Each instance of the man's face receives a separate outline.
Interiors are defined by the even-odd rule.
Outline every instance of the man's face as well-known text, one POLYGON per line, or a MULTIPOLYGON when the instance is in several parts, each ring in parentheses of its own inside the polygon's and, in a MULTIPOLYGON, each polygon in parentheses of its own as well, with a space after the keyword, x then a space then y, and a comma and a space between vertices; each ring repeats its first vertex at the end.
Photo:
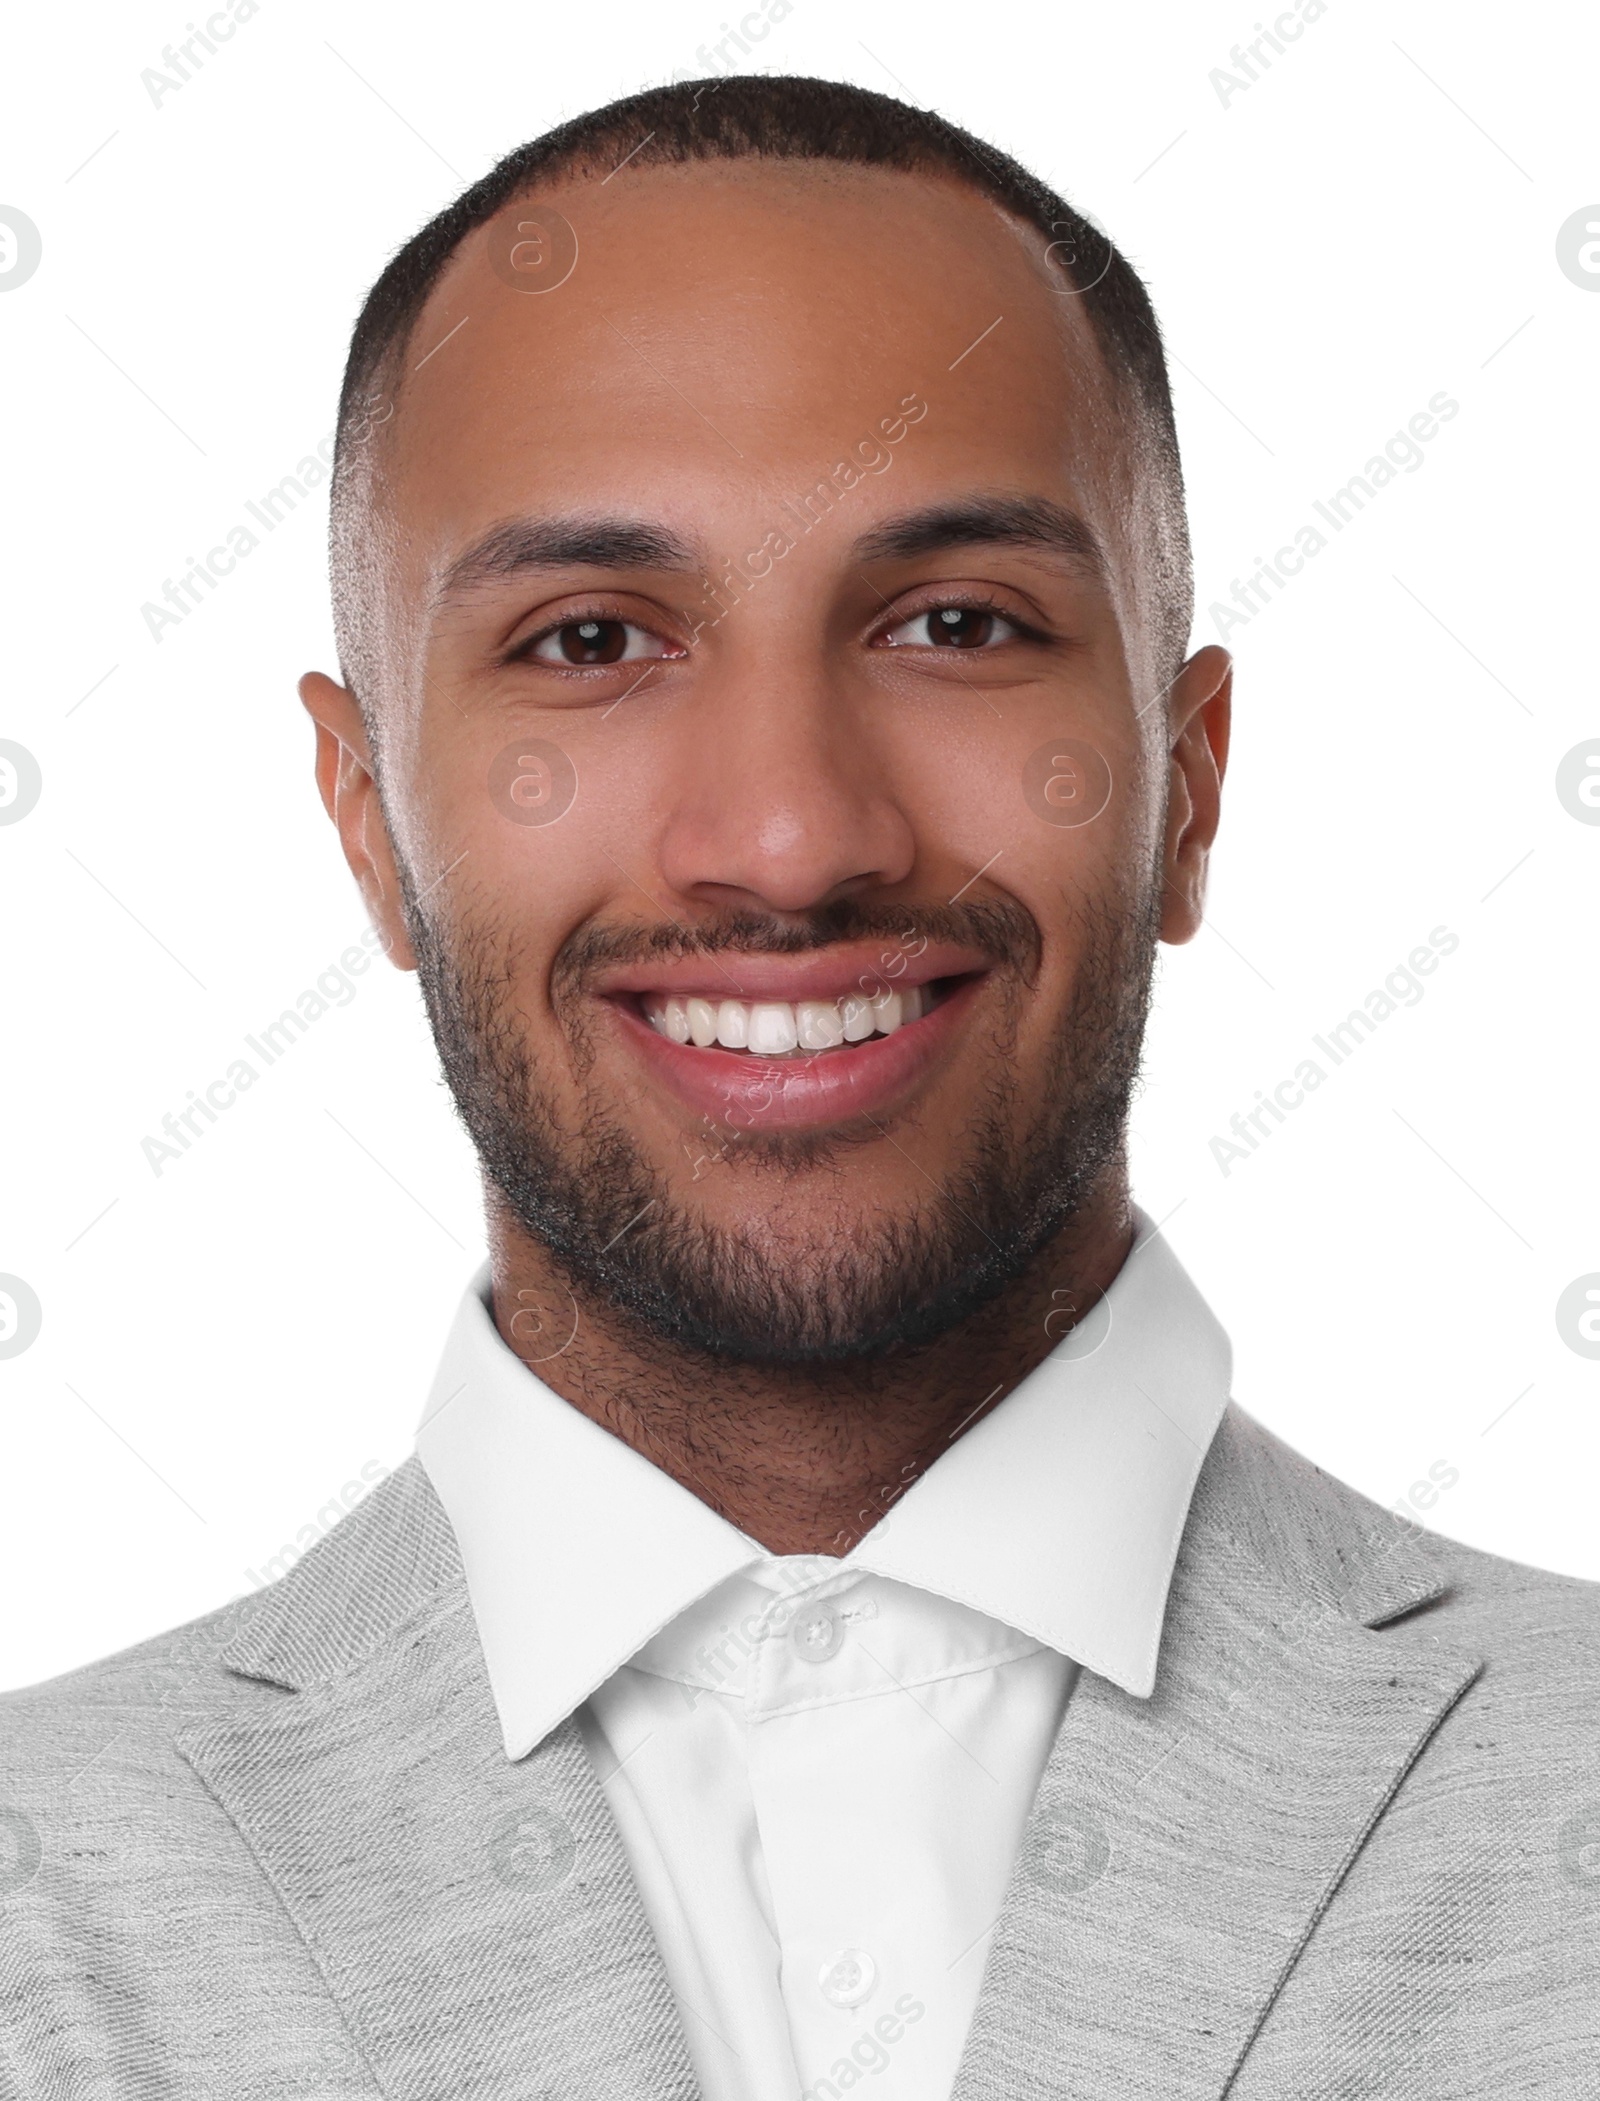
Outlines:
POLYGON ((958 185, 869 170, 741 162, 669 168, 544 193, 577 233, 577 264, 557 290, 518 291, 503 267, 518 241, 550 238, 537 206, 513 207, 462 245, 412 335, 395 416, 377 432, 374 689, 363 695, 381 741, 382 820, 360 721, 340 688, 307 682, 323 732, 323 786, 398 959, 418 961, 445 1064, 506 1216, 553 1250, 572 1281, 662 1334, 746 1358, 805 1361, 925 1341, 992 1294, 1103 1188, 1115 1165, 1156 937, 1193 931, 1223 731, 1220 652, 1165 691, 1140 566, 1129 435, 1082 312, 1040 238, 958 185))

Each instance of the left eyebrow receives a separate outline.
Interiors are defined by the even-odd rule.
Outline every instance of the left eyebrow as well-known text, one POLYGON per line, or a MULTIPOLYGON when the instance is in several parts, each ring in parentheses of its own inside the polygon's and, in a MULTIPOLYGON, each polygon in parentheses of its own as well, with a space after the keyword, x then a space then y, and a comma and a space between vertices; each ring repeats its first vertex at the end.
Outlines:
POLYGON ((1099 539, 1081 515, 1047 497, 981 495, 928 506, 879 523, 857 540, 854 551, 858 561, 904 560, 966 546, 1009 546, 1063 556, 1104 582, 1109 576, 1109 565, 1099 539))

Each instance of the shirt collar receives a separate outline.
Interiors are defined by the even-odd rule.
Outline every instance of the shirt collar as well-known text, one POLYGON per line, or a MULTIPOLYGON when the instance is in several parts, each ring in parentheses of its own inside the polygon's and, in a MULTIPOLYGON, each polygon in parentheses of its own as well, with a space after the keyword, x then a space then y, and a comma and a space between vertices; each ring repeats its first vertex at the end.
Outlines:
MULTIPOLYGON (((1152 1691, 1169 1580, 1197 1475, 1226 1402, 1232 1361, 1227 1338, 1155 1227, 1138 1213, 1138 1235, 1123 1268, 1102 1300, 991 1414, 971 1427, 887 1512, 843 1562, 959 1602, 1030 1635, 1142 1698, 1152 1691)), ((446 1345, 417 1437, 418 1454, 455 1532, 508 1757, 520 1759, 677 1615, 740 1570, 776 1559, 688 1490, 554 1393, 501 1341, 489 1310, 487 1269, 469 1285, 446 1345)))
POLYGON ((1168 1590, 1194 1487, 1230 1392, 1232 1351, 1226 1335, 1155 1225, 1140 1212, 1134 1245, 1107 1293, 993 1412, 978 1422, 892 1506, 848 1558, 878 1574, 940 1593, 1032 1636, 1140 1698, 1152 1693, 1168 1590))

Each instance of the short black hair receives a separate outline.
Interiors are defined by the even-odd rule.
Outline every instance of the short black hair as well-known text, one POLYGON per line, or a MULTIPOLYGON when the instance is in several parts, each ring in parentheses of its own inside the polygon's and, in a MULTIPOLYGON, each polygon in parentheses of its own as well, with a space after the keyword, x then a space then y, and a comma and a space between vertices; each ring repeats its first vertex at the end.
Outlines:
POLYGON ((1156 509, 1155 559, 1166 675, 1175 672, 1187 646, 1194 595, 1178 444, 1161 332, 1143 281, 1105 233, 1016 161, 938 115, 852 84, 801 76, 753 76, 678 82, 637 93, 576 117, 509 153, 403 245, 373 284, 355 324, 340 397, 334 469, 334 546, 338 611, 341 496, 360 434, 371 426, 372 407, 399 369, 412 329, 459 243, 508 204, 548 182, 613 174, 620 165, 760 158, 824 161, 954 178, 1046 235, 1054 262, 1078 297, 1120 399, 1126 404, 1156 509))

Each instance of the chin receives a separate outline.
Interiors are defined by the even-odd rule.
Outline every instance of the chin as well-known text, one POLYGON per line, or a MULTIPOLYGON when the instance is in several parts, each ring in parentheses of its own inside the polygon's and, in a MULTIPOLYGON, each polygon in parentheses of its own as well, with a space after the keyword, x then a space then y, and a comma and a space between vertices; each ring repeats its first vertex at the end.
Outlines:
POLYGON ((654 1342, 726 1363, 799 1371, 900 1356, 937 1343, 1013 1282, 1060 1223, 1054 1218, 1026 1238, 996 1243, 949 1211, 886 1222, 881 1208, 860 1212, 852 1229, 835 1216, 806 1236, 709 1225, 685 1218, 669 1221, 648 1257, 616 1266, 604 1279, 605 1293, 619 1313, 654 1342))

